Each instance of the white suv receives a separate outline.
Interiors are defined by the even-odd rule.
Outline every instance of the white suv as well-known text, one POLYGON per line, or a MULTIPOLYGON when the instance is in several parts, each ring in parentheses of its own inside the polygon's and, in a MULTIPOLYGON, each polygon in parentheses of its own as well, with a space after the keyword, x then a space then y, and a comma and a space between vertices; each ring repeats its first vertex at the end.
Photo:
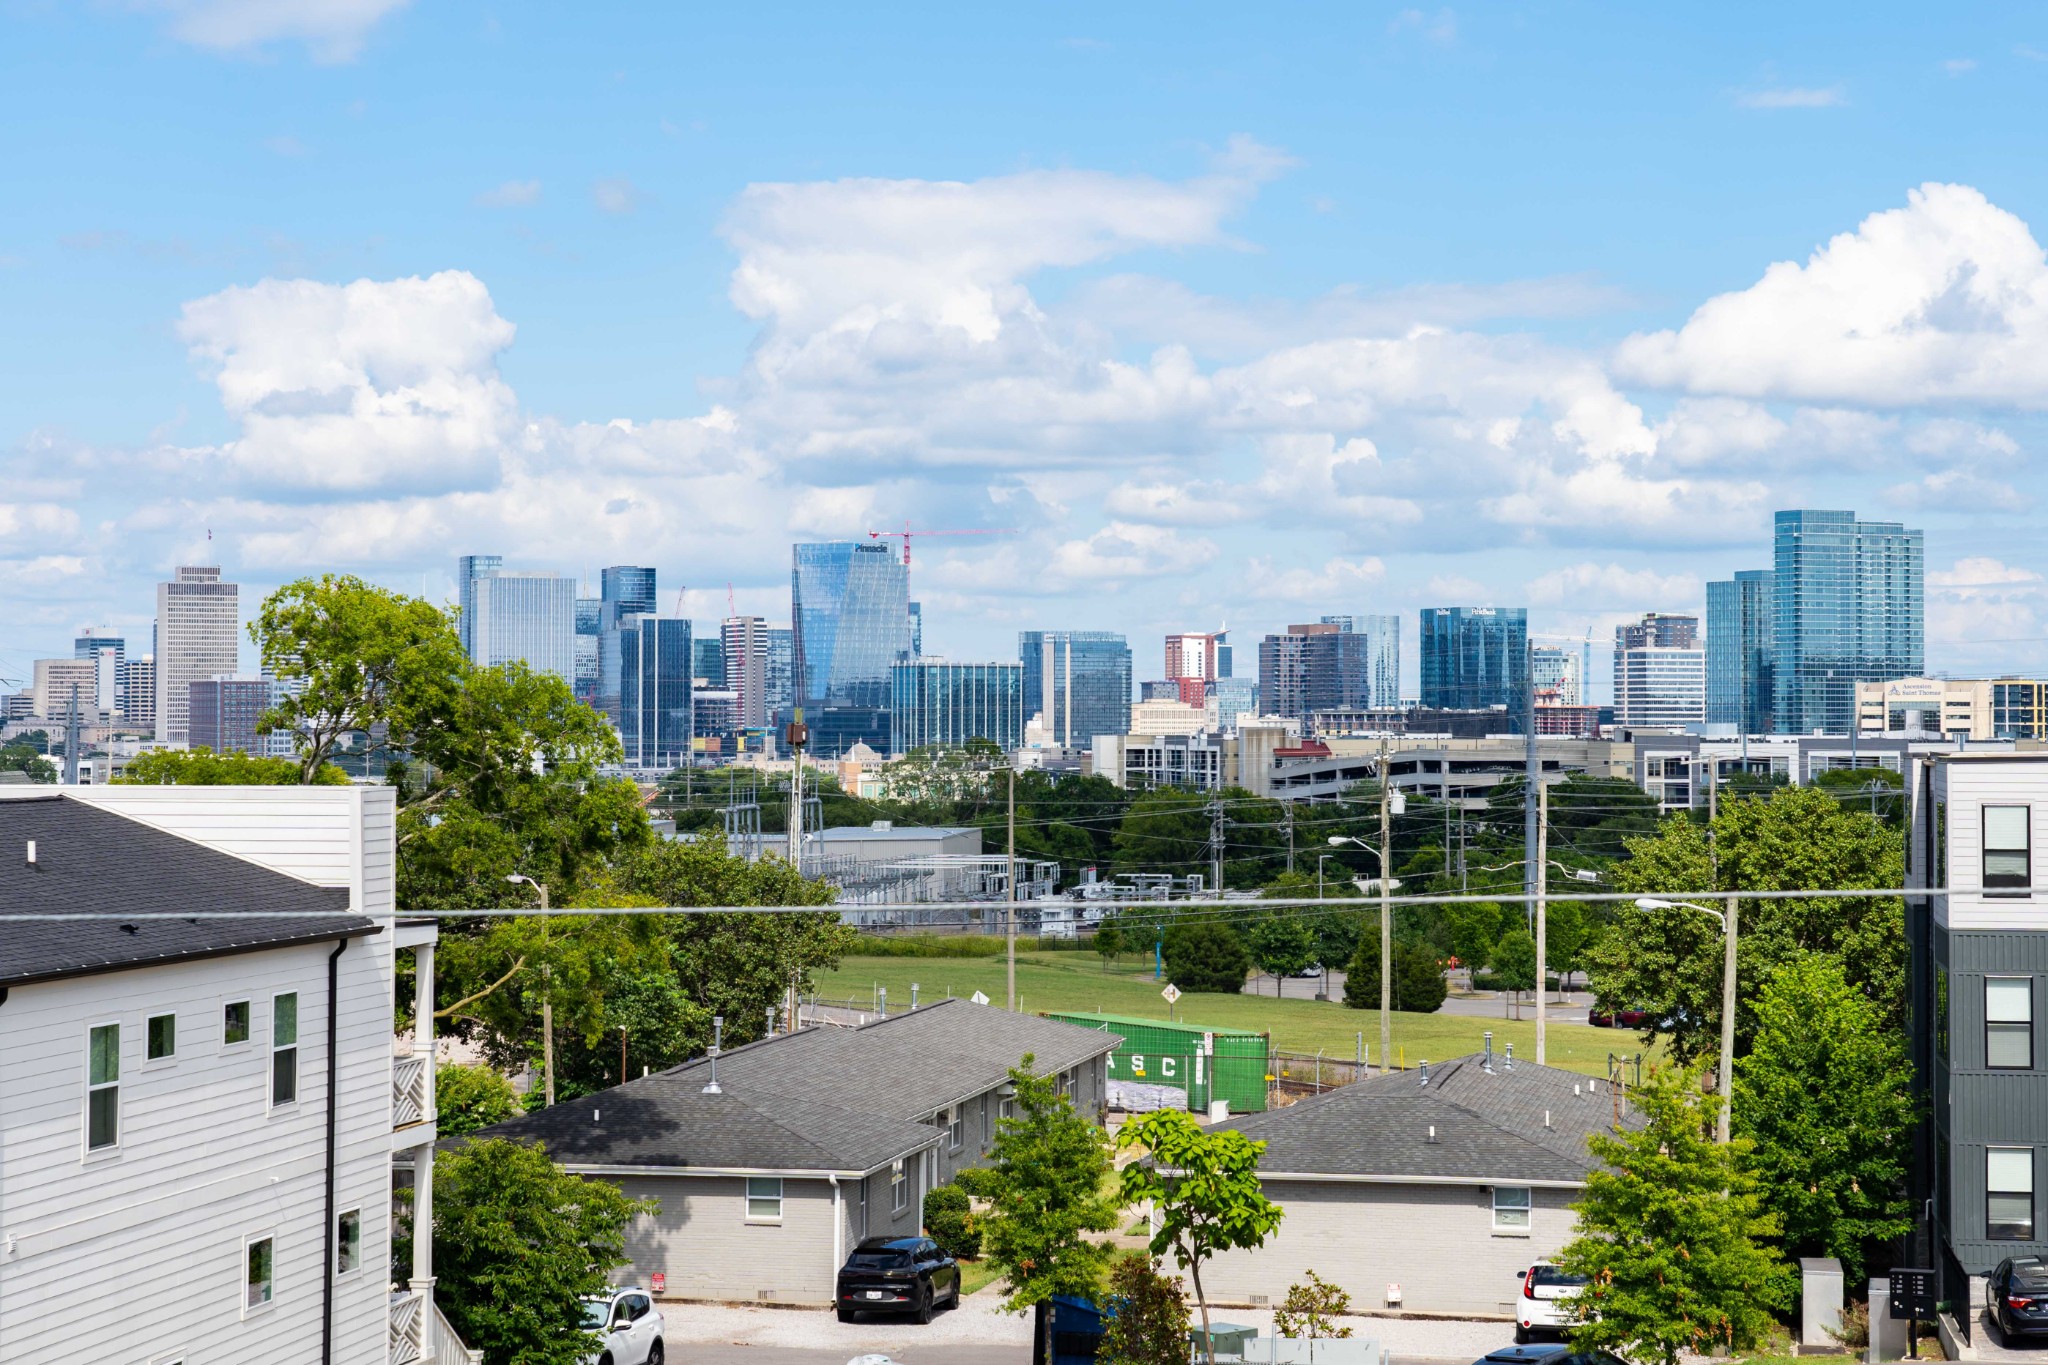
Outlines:
POLYGON ((1558 1333, 1568 1329, 1574 1320, 1570 1304, 1585 1283, 1581 1278, 1567 1275, 1550 1262, 1539 1262, 1529 1268, 1521 1278, 1520 1292, 1517 1298, 1515 1340, 1518 1344, 1530 1342, 1532 1334, 1539 1331, 1558 1333))
POLYGON ((643 1288, 627 1287, 584 1299, 586 1327, 602 1336, 601 1348, 585 1358, 585 1365, 664 1365, 663 1315, 643 1288))

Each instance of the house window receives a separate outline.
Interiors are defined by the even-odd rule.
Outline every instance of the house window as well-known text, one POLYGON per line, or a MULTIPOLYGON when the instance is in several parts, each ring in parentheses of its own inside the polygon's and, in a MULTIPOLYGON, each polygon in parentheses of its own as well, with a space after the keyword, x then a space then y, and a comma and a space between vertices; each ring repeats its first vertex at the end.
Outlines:
POLYGON ((1531 1226, 1532 1193, 1529 1187, 1495 1186, 1493 1190, 1493 1228, 1496 1232, 1527 1233, 1531 1226))
POLYGON ((342 1212, 337 1220, 336 1235, 336 1266, 338 1275, 345 1275, 359 1268, 361 1261, 361 1217, 359 1209, 342 1212))
POLYGON ((2032 1069, 2032 977, 1986 977, 1985 982, 1986 1066, 1995 1069, 2032 1069))
POLYGON ((276 1106, 286 1105, 296 1101, 298 1074, 297 1020, 297 993, 287 993, 275 996, 273 1004, 272 1063, 271 1105, 276 1106))
POLYGON ((146 1058, 151 1061, 173 1058, 176 1051, 176 1014, 163 1014, 149 1017, 147 1021, 147 1039, 146 1058))
POLYGON ((1990 1147, 1986 1152, 1987 1238, 1992 1240, 2032 1241, 2034 1228, 2033 1187, 2033 1152, 2031 1148, 1990 1147))
POLYGON ((892 1164, 891 1175, 891 1190, 893 1211, 900 1214, 908 1208, 909 1192, 909 1183, 904 1161, 899 1159, 892 1164))
POLYGON ((960 1107, 956 1105, 948 1110, 946 1127, 948 1136, 949 1150, 958 1152, 964 1143, 964 1117, 960 1107))
POLYGON ((1982 887, 1988 891, 1998 889, 2023 891, 2030 886, 2030 851, 2029 806, 1983 806, 1983 846, 1982 887))
POLYGON ((245 1240, 245 1311, 267 1305, 272 1301, 274 1285, 274 1243, 272 1237, 264 1236, 245 1240))
POLYGON ((749 1177, 746 1181, 746 1221, 750 1223, 778 1223, 782 1222, 783 1179, 775 1177, 749 1177))
POLYGON ((248 1043, 250 1036, 251 1009, 249 1000, 226 1003, 223 1013, 223 1046, 229 1046, 248 1043))
POLYGON ((88 1152, 116 1147, 119 1140, 120 1027, 117 1022, 92 1027, 89 1031, 88 1064, 87 1135, 88 1152))

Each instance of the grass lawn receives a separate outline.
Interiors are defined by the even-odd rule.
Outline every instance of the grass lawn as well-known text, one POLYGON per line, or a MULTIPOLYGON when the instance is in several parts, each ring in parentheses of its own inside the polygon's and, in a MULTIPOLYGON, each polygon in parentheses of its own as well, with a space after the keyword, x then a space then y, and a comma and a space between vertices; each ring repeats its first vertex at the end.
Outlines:
MULTIPOLYGON (((1377 1051, 1378 1011, 1347 1009, 1339 1003, 1249 995, 1204 994, 1184 996, 1172 1012, 1181 1022, 1269 1033, 1278 1050, 1351 1059, 1361 1030, 1368 1046, 1377 1051)), ((1168 1007, 1151 975, 1151 962, 1128 958, 1104 971, 1101 958, 1089 952, 1019 952, 1017 975, 1020 1008, 1032 1012, 1102 1012, 1140 1018, 1168 1019, 1168 1007)), ((893 1005, 907 1004, 912 983, 920 985, 920 1001, 984 992, 999 1008, 1005 999, 1005 962, 1000 958, 848 957, 837 970, 818 974, 820 997, 869 1003, 876 986, 887 990, 893 1005)), ((1483 1032, 1492 1030, 1497 1051, 1512 1042, 1519 1057, 1534 1060, 1534 1023, 1525 1004, 1523 1020, 1442 1014, 1394 1013, 1391 1021, 1396 1064, 1445 1059, 1481 1050, 1483 1032)), ((1552 1023, 1547 1029, 1548 1061, 1554 1066, 1605 1076, 1608 1054, 1637 1051, 1637 1035, 1631 1032, 1552 1023)))
POLYGON ((959 1261, 963 1296, 973 1294, 999 1279, 999 1273, 992 1263, 985 1259, 959 1261))

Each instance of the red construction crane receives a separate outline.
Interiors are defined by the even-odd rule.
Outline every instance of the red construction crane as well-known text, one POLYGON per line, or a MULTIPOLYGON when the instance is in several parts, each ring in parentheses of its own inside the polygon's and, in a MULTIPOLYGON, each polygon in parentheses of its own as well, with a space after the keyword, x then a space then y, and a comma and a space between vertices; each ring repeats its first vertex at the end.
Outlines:
POLYGON ((916 536, 950 536, 1015 534, 1015 528, 939 529, 923 529, 913 530, 907 523, 902 531, 868 531, 869 537, 877 539, 901 536, 903 543, 903 563, 907 568, 911 562, 911 537, 916 536))

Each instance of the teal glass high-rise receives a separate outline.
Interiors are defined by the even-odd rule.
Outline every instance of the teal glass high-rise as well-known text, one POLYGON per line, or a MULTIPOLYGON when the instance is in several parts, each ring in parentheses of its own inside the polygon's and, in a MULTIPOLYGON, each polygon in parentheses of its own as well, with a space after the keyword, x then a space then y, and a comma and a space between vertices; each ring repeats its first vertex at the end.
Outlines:
POLYGON ((1852 511, 1786 510, 1775 516, 1773 713, 1775 729, 1782 734, 1848 734, 1855 723, 1855 683, 1918 676, 1924 671, 1924 553, 1922 532, 1895 522, 1861 522, 1852 511))

